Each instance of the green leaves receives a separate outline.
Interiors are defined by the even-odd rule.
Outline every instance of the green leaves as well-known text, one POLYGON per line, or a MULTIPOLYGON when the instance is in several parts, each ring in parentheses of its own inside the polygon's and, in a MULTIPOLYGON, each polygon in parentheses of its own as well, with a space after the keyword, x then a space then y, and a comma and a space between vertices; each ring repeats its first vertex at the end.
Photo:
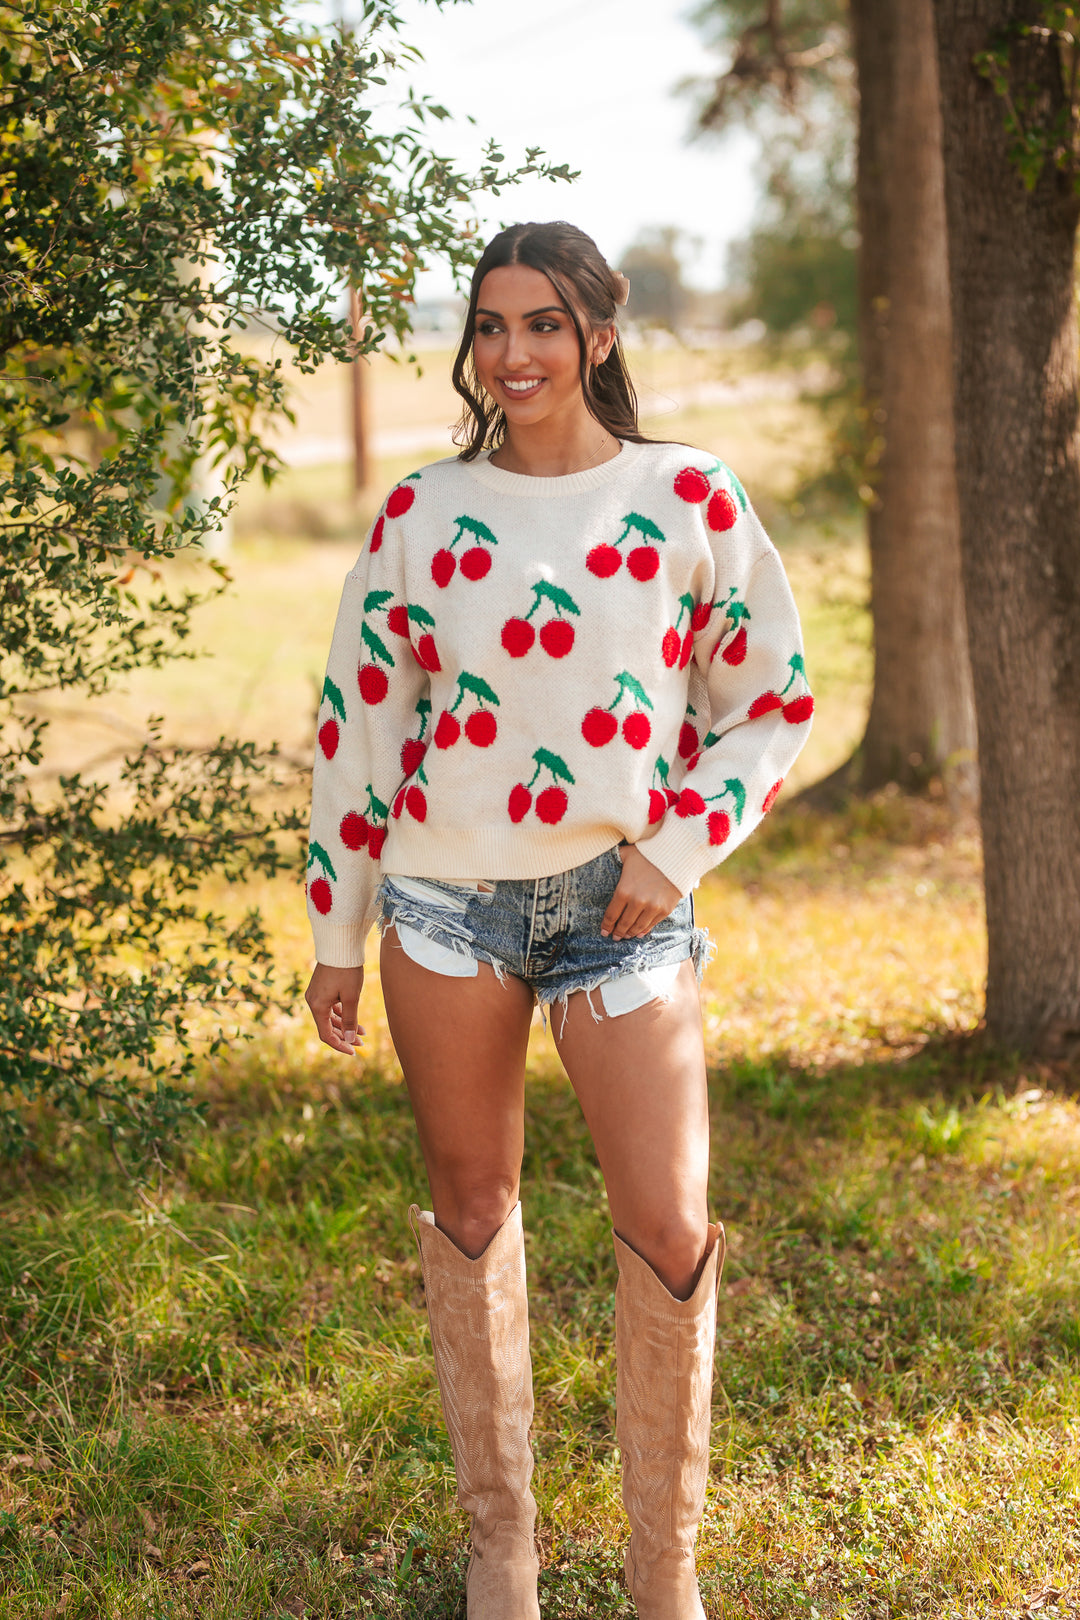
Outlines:
POLYGON ((363 602, 363 611, 365 615, 379 611, 385 604, 393 599, 394 591, 381 589, 368 592, 363 602))
POLYGON ((459 690, 471 692, 478 697, 494 705, 499 706, 499 699, 493 690, 482 678, 463 672, 458 679, 459 690))
POLYGON ((375 657, 391 667, 395 666, 395 660, 384 642, 365 620, 361 627, 361 639, 375 657))
POLYGON ((407 616, 411 621, 429 628, 434 628, 435 621, 433 616, 421 606, 416 604, 407 604, 407 616))
POLYGON ((563 760, 558 756, 546 749, 541 747, 534 751, 532 756, 538 767, 546 768, 557 778, 574 786, 575 779, 563 760))
POLYGON ((573 598, 564 590, 545 581, 541 581, 532 587, 533 592, 537 599, 532 612, 543 598, 548 600, 558 608, 566 612, 576 615, 580 615, 580 610, 573 598))
POLYGON ((322 698, 328 700, 334 713, 345 723, 346 715, 343 697, 339 689, 328 675, 324 680, 322 698))
POLYGON ((329 856, 321 844, 312 840, 309 846, 307 865, 309 870, 316 864, 320 865, 329 875, 333 881, 337 882, 337 876, 329 856))
POLYGON ((624 541, 631 531, 637 531, 646 539, 664 542, 666 538, 663 533, 653 521, 635 512, 624 515, 623 521, 624 527, 617 543, 624 541))
POLYGON ((481 521, 462 515, 455 520, 456 531, 455 540, 450 544, 456 544, 466 533, 493 546, 498 544, 496 538, 490 529, 481 521))
POLYGON ((655 708, 642 684, 634 677, 625 671, 616 676, 616 683, 620 689, 620 697, 631 694, 640 706, 650 709, 655 708))

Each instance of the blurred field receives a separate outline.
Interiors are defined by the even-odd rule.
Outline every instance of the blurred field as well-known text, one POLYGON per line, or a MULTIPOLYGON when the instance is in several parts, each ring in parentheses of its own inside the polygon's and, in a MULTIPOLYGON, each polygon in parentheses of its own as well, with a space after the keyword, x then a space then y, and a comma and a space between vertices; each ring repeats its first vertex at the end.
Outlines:
MULTIPOLYGON (((1064 1076, 985 1052, 974 1042, 986 962, 976 833, 949 820, 941 800, 884 795, 826 817, 784 801, 755 839, 701 885, 697 911, 718 945, 702 989, 714 1131, 713 1204, 728 1226, 731 1258, 722 1291, 711 1487, 700 1548, 708 1620, 981 1620, 1080 1614, 1080 1263, 1076 1235, 1080 1110, 1064 1076)), ((364 992, 365 1049, 355 1063, 320 1049, 301 1009, 200 1066, 208 1117, 149 1206, 138 1203, 89 1129, 45 1126, 39 1156, 0 1172, 0 1620, 223 1620, 463 1618, 464 1538, 429 1361, 419 1274, 403 1212, 424 1187, 409 1111, 380 1007, 376 960, 364 992)), ((530 1058, 524 1198, 532 1292, 543 1611, 548 1620, 630 1617, 618 1574, 624 1533, 613 1439, 612 1256, 599 1170, 550 1041, 536 1028, 530 1058)), ((365 523, 346 503, 340 466, 294 469, 266 507, 254 495, 231 560, 236 586, 199 620, 208 658, 133 682, 98 714, 66 719, 59 735, 68 751, 112 748, 153 709, 191 741, 232 729, 306 753, 336 595, 365 523), (269 514, 276 501, 324 511, 321 540, 280 533, 269 514)), ((768 393, 749 404, 702 404, 664 418, 664 432, 715 448, 744 476, 781 546, 803 609, 819 711, 801 782, 843 760, 862 728, 869 674, 865 557, 854 519, 828 528, 793 523, 784 508, 797 471, 821 452, 819 423, 796 394, 768 393)), ((285 967, 307 969, 309 945, 299 874, 259 892, 285 967)), ((424 457, 384 458, 379 491, 424 457)))

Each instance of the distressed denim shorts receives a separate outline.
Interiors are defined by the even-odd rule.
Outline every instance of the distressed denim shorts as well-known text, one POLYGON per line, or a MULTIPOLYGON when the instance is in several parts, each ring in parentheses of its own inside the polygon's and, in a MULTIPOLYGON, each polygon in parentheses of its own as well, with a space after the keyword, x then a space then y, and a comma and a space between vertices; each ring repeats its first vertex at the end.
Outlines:
POLYGON ((692 958, 699 982, 711 948, 706 931, 695 927, 692 898, 686 897, 643 938, 618 940, 600 935, 600 924, 623 870, 615 847, 569 871, 538 879, 477 880, 468 884, 386 875, 379 890, 380 928, 394 927, 405 954, 432 970, 458 977, 474 976, 480 961, 490 964, 501 982, 508 973, 530 985, 542 1010, 558 1002, 565 1013, 569 995, 584 991, 594 1018, 600 1020, 591 992, 600 991, 604 1014, 615 1017, 656 999, 668 999, 680 963, 692 958))

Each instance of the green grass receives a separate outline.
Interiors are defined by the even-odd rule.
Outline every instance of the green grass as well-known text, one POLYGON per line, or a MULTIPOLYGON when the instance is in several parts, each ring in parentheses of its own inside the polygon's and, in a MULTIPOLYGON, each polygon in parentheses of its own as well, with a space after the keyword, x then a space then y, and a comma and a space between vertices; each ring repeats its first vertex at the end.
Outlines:
MULTIPOLYGON (((986 1052, 977 1037, 986 952, 976 831, 948 821, 940 801, 883 794, 834 816, 813 815, 791 800, 699 890, 698 913, 719 947, 702 988, 714 1135, 712 1199, 731 1241, 721 1300, 711 1482, 699 1554, 708 1620, 1048 1617, 1080 1614, 1080 1114, 1074 1076, 986 1052)), ((207 1119, 147 1201, 122 1180, 92 1129, 42 1119, 38 1154, 0 1172, 0 1620, 270 1620, 287 1616, 462 1620, 465 1543, 429 1355, 419 1271, 404 1211, 425 1189, 411 1118, 383 1016, 375 966, 364 991, 365 1056, 354 1065, 319 1048, 303 1009, 201 1064, 207 1119)), ((535 1030, 530 1059, 524 1199, 532 1300, 543 1613, 552 1620, 631 1615, 618 1573, 624 1536, 613 1435, 613 1257, 599 1170, 549 1037, 535 1030)), ((235 549, 236 593, 205 612, 199 634, 213 657, 144 679, 56 727, 59 755, 80 758, 156 709, 189 741, 230 728, 305 753, 331 617, 356 536, 312 540, 253 534, 235 549)), ((794 445, 813 448, 815 425, 792 403, 673 430, 718 446, 741 471, 750 456, 803 608, 819 708, 804 781, 840 762, 864 721, 869 673, 864 556, 853 523, 798 528, 783 516, 794 445)), ((305 966, 309 949, 299 880, 260 890, 284 969, 305 966)), ((315 499, 320 480, 303 473, 289 498, 315 499)), ((658 386, 677 361, 656 360, 658 386)))

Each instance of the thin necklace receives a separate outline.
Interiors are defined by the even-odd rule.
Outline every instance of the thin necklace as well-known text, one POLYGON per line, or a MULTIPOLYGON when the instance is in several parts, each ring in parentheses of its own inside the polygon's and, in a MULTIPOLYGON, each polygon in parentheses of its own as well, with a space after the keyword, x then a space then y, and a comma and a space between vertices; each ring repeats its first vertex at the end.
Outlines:
POLYGON ((578 471, 583 470, 592 462, 604 447, 607 438, 611 436, 606 430, 597 448, 587 460, 574 468, 570 469, 565 473, 557 476, 571 476, 578 471))

